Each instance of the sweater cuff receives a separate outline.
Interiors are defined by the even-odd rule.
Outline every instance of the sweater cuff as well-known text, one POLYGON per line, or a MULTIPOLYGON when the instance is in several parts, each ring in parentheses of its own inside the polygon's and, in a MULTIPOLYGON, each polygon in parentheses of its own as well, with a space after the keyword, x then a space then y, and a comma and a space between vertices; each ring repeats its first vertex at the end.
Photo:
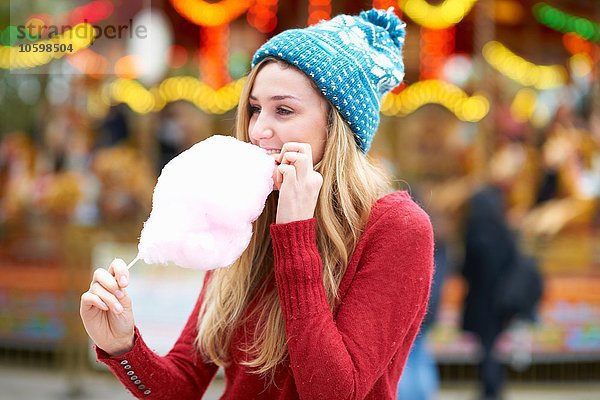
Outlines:
POLYGON ((142 338, 136 325, 134 328, 134 343, 131 350, 119 356, 112 356, 97 346, 94 346, 96 351, 97 359, 108 366, 114 374, 134 396, 147 395, 152 394, 152 389, 150 386, 151 378, 147 373, 146 369, 150 362, 150 357, 148 352, 150 352, 142 338))
POLYGON ((311 219, 282 224, 272 224, 270 228, 273 248, 275 277, 277 282, 279 295, 283 311, 288 319, 301 319, 308 316, 325 311, 329 311, 329 305, 325 293, 322 275, 322 262, 316 242, 316 219, 311 219))
POLYGON ((95 345, 94 346, 98 360, 104 362, 111 360, 115 360, 117 361, 126 358, 131 355, 131 354, 139 343, 140 334, 137 326, 134 326, 134 334, 133 345, 131 349, 127 352, 119 356, 112 356, 108 353, 102 349, 95 345))

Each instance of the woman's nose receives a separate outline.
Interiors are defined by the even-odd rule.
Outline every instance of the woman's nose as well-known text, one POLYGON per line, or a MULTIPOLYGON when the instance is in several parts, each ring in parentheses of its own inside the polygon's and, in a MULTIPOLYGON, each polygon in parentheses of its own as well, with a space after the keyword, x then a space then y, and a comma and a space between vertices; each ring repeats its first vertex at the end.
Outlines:
POLYGON ((273 136, 274 132, 267 119, 263 114, 259 114, 256 118, 253 125, 251 121, 249 134, 252 140, 258 141, 262 139, 267 139, 273 136))

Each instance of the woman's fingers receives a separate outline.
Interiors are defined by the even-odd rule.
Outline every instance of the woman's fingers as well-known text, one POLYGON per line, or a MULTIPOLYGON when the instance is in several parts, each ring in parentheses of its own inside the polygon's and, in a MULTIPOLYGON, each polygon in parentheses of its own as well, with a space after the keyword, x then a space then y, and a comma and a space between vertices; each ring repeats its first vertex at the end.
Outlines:
POLYGON ((96 307, 104 311, 108 311, 109 307, 96 295, 88 291, 82 294, 81 299, 81 305, 82 309, 88 309, 94 307, 96 307))
POLYGON ((294 166, 296 170, 296 174, 299 179, 305 179, 309 173, 313 171, 312 161, 308 157, 307 155, 299 152, 288 151, 282 156, 282 160, 281 164, 289 164, 294 166))
POLYGON ((129 270, 127 269, 127 265, 124 260, 120 259, 114 259, 108 268, 108 272, 112 274, 115 278, 118 284, 122 288, 128 287, 129 277, 129 270))
POLYGON ((296 142, 286 142, 282 147, 280 154, 282 154, 286 152, 287 151, 293 151, 305 154, 308 156, 312 164, 312 149, 310 145, 311 144, 306 143, 296 142))
POLYGON ((276 161, 280 163, 277 167, 275 177, 275 186, 279 191, 284 180, 289 176, 293 179, 294 183, 320 188, 322 184, 322 177, 319 173, 315 171, 312 158, 312 150, 310 144, 306 143, 292 142, 287 142, 282 147, 280 154, 276 157, 276 161), (292 169, 284 166, 292 166, 292 169))
POLYGON ((279 184, 280 188, 283 183, 284 182, 288 182, 289 184, 293 184, 296 182, 297 178, 297 171, 295 167, 291 165, 287 164, 280 164, 277 168, 278 172, 281 176, 281 183, 279 184))
POLYGON ((97 296, 116 314, 121 314, 124 310, 123 305, 119 301, 116 296, 111 293, 98 282, 93 282, 88 292, 97 296))
POLYGON ((310 168, 313 169, 313 164, 312 149, 309 143, 292 142, 288 142, 283 144, 282 148, 278 157, 277 156, 277 161, 281 163, 282 159, 286 152, 295 152, 300 153, 305 155, 310 162, 310 168))
POLYGON ((323 180, 322 176, 318 172, 314 170, 311 146, 306 143, 287 142, 282 146, 282 150, 276 160, 281 163, 277 166, 277 175, 276 186, 279 185, 279 195, 276 220, 276 223, 283 223, 308 219, 313 217, 318 196, 323 180))
POLYGON ((90 288, 88 292, 99 297, 111 310, 118 314, 131 307, 131 300, 124 289, 125 288, 116 281, 118 276, 121 281, 124 277, 126 281, 129 275, 124 261, 116 258, 111 264, 108 270, 101 268, 95 270, 90 288))
POLYGON ((107 290, 112 293, 118 298, 123 297, 123 293, 114 276, 106 270, 102 268, 99 268, 94 271, 92 283, 97 282, 103 286, 107 290))
POLYGON ((292 164, 296 169, 296 175, 299 180, 305 180, 314 169, 312 155, 312 150, 310 144, 295 142, 287 142, 282 147, 282 149, 277 159, 280 164, 292 164))
POLYGON ((278 164, 274 171, 274 183, 275 189, 279 191, 283 182, 283 176, 281 172, 278 167, 280 166, 278 164))

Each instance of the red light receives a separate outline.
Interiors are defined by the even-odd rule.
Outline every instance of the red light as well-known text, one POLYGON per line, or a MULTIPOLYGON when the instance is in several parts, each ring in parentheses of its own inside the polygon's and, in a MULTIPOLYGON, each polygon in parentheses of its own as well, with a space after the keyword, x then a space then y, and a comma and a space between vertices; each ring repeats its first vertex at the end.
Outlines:
POLYGON ((95 23, 105 19, 113 13, 114 7, 111 1, 107 0, 96 0, 79 7, 78 7, 71 11, 69 21, 73 26, 82 22, 95 23))

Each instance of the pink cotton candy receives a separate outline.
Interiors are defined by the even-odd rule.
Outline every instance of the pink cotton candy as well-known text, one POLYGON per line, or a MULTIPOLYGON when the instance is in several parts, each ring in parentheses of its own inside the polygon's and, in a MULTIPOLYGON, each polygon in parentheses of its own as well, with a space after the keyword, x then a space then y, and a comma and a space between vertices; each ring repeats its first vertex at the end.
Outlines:
POLYGON ((148 263, 162 263, 172 262, 182 267, 206 270, 229 266, 239 257, 249 244, 252 233, 252 224, 263 211, 267 197, 273 190, 274 159, 257 146, 226 136, 215 135, 193 146, 170 161, 163 169, 154 190, 152 211, 142 230, 138 248, 138 258, 148 263))

